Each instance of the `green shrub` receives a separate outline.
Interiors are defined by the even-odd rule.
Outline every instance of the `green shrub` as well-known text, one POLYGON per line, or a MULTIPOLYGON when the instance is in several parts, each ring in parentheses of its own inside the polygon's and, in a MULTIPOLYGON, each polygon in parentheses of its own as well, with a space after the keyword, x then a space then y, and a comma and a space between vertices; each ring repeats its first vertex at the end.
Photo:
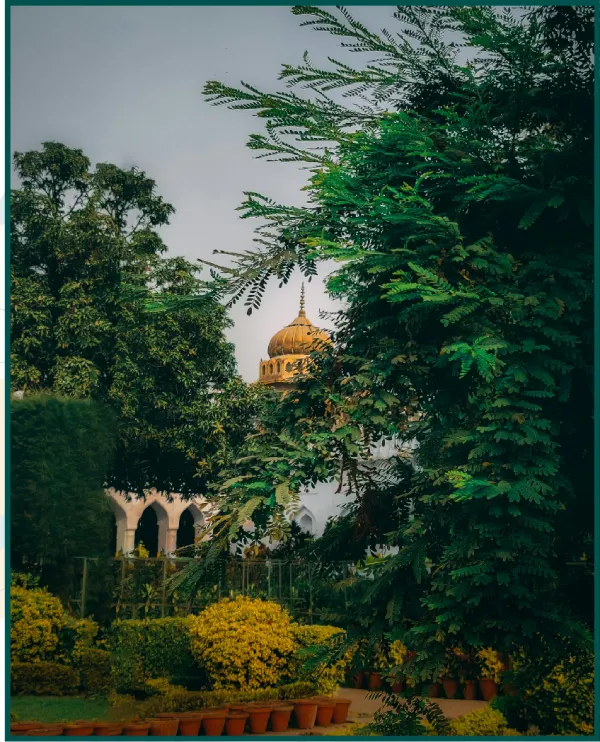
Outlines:
POLYGON ((449 724, 450 728, 450 735, 459 737, 484 736, 519 736, 519 732, 509 729, 507 721, 501 712, 488 706, 481 710, 472 711, 460 717, 450 720, 449 724))
POLYGON ((44 559, 41 567, 42 583, 64 598, 69 594, 75 577, 72 557, 80 555, 99 556, 106 554, 113 520, 110 505, 104 489, 104 482, 113 457, 116 432, 114 413, 103 405, 90 399, 76 399, 47 394, 26 394, 22 400, 11 399, 11 559, 13 564, 21 564, 24 558, 30 563, 44 559))
POLYGON ((309 681, 314 679, 319 693, 326 694, 333 693, 343 681, 352 658, 352 649, 345 652, 343 656, 332 662, 336 657, 345 635, 345 631, 337 627, 326 625, 304 625, 292 624, 292 637, 297 648, 289 663, 287 673, 290 679, 297 681, 309 681))
POLYGON ((43 695, 54 696, 77 695, 80 683, 79 675, 75 668, 50 662, 36 662, 26 663, 16 662, 11 664, 11 693, 18 695, 43 695))
POLYGON ((146 681, 153 678, 167 678, 173 681, 191 676, 198 673, 194 666, 194 661, 191 651, 190 625, 193 617, 173 618, 117 621, 113 623, 109 644, 110 650, 113 656, 113 672, 115 687, 121 692, 132 692, 143 691, 146 681))
POLYGON ((91 619, 77 619, 71 616, 65 616, 64 624, 59 632, 59 643, 55 657, 66 664, 72 664, 78 652, 83 649, 94 647, 99 630, 98 624, 91 619))
POLYGON ((163 682, 163 689, 168 692, 154 696, 143 703, 142 715, 150 717, 158 713, 170 712, 174 711, 179 712, 199 709, 214 706, 225 703, 240 703, 278 699, 285 700, 311 696, 317 691, 314 683, 299 682, 272 688, 241 691, 224 690, 204 691, 190 691, 179 689, 169 689, 163 682))
POLYGON ((512 669, 507 679, 517 688, 517 695, 494 698, 492 705, 503 713, 511 726, 523 731, 531 727, 538 728, 541 735, 572 736, 577 735, 585 736, 593 734, 594 692, 594 657, 591 649, 572 649, 569 653, 565 652, 561 659, 552 659, 551 647, 547 651, 514 656, 512 669))
POLYGON ((75 652, 73 659, 73 663, 79 673, 80 679, 80 688, 83 693, 89 696, 107 696, 112 689, 112 660, 110 652, 101 649, 90 647, 82 647, 75 652))

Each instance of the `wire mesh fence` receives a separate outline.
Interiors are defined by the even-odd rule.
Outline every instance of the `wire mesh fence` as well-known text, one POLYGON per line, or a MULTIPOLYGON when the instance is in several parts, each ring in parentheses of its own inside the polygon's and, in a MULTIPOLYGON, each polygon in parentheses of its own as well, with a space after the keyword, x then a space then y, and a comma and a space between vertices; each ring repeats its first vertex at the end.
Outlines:
POLYGON ((296 620, 311 624, 315 614, 336 605, 341 609, 346 607, 346 586, 353 576, 354 564, 347 562, 321 563, 302 561, 258 560, 235 558, 216 560, 209 564, 190 558, 155 558, 121 557, 103 560, 83 557, 76 560, 74 590, 70 601, 73 612, 81 617, 92 617, 103 623, 118 619, 133 619, 181 616, 199 612, 208 605, 226 597, 243 595, 276 601, 287 608, 296 620), (194 568, 193 589, 177 587, 182 571, 194 568))

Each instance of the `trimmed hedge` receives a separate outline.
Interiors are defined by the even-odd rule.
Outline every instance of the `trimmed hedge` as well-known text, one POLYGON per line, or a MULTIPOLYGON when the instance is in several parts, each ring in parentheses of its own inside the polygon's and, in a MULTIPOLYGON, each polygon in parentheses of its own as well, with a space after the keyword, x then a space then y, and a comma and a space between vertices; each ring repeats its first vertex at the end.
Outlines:
POLYGON ((149 717, 158 713, 171 712, 181 712, 216 706, 225 703, 231 704, 280 699, 285 700, 311 696, 317 691, 315 683, 299 682, 272 688, 242 691, 221 690, 207 691, 189 691, 178 688, 169 689, 165 686, 166 693, 154 696, 143 704, 143 715, 149 717))
POLYGON ((46 695, 59 696, 76 695, 79 689, 80 681, 79 673, 72 667, 50 662, 44 662, 24 663, 16 662, 11 664, 11 692, 15 695, 46 695))
POLYGON ((193 617, 140 620, 126 620, 113 622, 109 645, 113 658, 112 670, 116 689, 122 693, 143 691, 146 681, 153 678, 165 678, 175 682, 198 674, 191 651, 190 623, 193 617))
POLYGON ((83 693, 89 696, 107 696, 112 689, 113 684, 112 669, 112 658, 110 652, 104 650, 91 647, 87 647, 78 650, 75 656, 74 661, 75 666, 79 672, 80 680, 80 688, 83 693))

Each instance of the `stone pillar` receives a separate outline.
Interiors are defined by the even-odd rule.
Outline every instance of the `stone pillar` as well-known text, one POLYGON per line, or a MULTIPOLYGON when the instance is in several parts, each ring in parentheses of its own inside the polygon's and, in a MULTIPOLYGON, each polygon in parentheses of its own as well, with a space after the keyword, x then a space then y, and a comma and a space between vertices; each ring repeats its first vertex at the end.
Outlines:
POLYGON ((123 530, 124 535, 121 549, 122 549, 123 554, 130 554, 134 551, 135 545, 135 538, 136 528, 128 528, 123 530))
POLYGON ((168 556, 172 554, 176 550, 177 546, 177 536, 178 528, 170 528, 166 530, 165 554, 168 556))

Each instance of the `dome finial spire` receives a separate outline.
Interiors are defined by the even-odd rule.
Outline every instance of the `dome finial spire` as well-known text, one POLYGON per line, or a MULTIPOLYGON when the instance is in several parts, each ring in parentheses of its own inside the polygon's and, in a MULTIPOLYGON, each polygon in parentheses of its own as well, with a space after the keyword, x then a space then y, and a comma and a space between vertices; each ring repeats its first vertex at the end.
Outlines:
POLYGON ((300 307, 299 316, 303 317, 307 316, 305 314, 305 291, 304 282, 302 282, 301 286, 300 303, 300 307))

